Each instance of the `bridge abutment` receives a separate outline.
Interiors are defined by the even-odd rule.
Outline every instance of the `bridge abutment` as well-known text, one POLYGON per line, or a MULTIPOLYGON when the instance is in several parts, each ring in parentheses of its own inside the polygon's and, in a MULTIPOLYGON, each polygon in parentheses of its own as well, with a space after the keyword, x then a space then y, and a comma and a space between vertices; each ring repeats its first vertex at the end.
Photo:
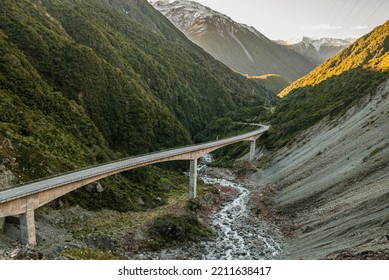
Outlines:
POLYGON ((21 243, 24 245, 36 245, 35 221, 34 210, 28 210, 26 213, 20 214, 20 221, 21 239, 21 243))
POLYGON ((189 192, 189 199, 191 199, 196 198, 197 186, 197 158, 190 160, 190 166, 189 173, 190 177, 189 192))

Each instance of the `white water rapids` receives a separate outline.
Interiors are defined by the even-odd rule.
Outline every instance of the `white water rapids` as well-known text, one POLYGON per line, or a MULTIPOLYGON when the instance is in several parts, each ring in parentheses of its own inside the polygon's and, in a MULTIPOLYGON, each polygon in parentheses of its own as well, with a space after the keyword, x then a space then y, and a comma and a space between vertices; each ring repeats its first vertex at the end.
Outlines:
POLYGON ((228 203, 218 212, 212 215, 212 227, 216 233, 216 240, 204 243, 205 250, 204 259, 271 259, 279 255, 282 250, 278 238, 273 237, 275 231, 270 229, 268 223, 258 218, 251 215, 248 206, 250 191, 243 185, 236 182, 234 175, 230 174, 223 174, 223 178, 218 178, 210 177, 205 174, 206 165, 212 162, 212 155, 206 155, 200 162, 198 169, 201 180, 206 184, 219 185, 222 187, 228 187, 233 188, 239 193, 232 202, 228 203))

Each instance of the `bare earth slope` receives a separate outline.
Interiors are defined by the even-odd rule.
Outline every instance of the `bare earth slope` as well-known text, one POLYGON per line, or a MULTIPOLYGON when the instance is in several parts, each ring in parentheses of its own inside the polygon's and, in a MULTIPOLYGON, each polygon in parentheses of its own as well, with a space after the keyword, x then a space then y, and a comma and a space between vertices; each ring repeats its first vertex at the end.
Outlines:
POLYGON ((342 117, 335 120, 325 119, 309 129, 290 147, 278 152, 270 167, 252 175, 251 179, 277 190, 274 200, 274 207, 291 223, 293 234, 283 258, 290 259, 312 259, 335 258, 341 253, 341 257, 363 256, 368 251, 381 252, 382 259, 389 250, 389 88, 389 79, 375 92, 361 100, 342 117))

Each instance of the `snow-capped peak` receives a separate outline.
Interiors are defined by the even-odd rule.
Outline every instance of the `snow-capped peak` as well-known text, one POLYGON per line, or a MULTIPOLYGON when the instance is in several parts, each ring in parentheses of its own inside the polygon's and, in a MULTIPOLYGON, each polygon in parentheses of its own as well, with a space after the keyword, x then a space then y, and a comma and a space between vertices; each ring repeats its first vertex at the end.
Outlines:
POLYGON ((151 4, 155 4, 153 3, 159 2, 167 4, 173 3, 174 2, 178 0, 149 0, 147 1, 151 4))
POLYGON ((329 58, 334 56, 344 49, 350 46, 354 40, 348 39, 326 38, 317 38, 303 37, 301 38, 296 38, 289 40, 281 41, 277 41, 277 43, 287 46, 291 49, 299 53, 315 63, 320 64, 329 58))
POLYGON ((276 41, 279 43, 283 45, 289 46, 298 45, 296 44, 304 45, 307 47, 311 44, 318 52, 322 46, 343 47, 347 47, 351 44, 350 39, 348 40, 333 38, 319 38, 321 39, 307 37, 303 37, 297 38, 293 38, 289 40, 284 40, 276 41))
POLYGON ((228 29, 231 34, 235 32, 234 30, 241 28, 245 30, 253 33, 257 36, 263 39, 268 39, 253 27, 250 27, 244 24, 239 24, 235 22, 228 16, 213 10, 197 2, 186 0, 175 1, 169 0, 148 0, 152 5, 164 15, 179 29, 185 33, 194 34, 198 36, 204 34, 209 26, 210 20, 217 27, 219 32, 222 36, 228 29))
POLYGON ((288 40, 278 40, 277 42, 283 45, 284 45, 288 46, 297 44, 303 41, 303 37, 295 37, 297 38, 292 38, 288 40))
POLYGON ((185 33, 188 32, 196 36, 200 36, 206 32, 207 28, 207 18, 211 18, 214 16, 229 18, 227 16, 220 14, 201 4, 200 3, 188 0, 148 0, 149 3, 166 17, 180 30, 185 33))
POLYGON ((188 30, 190 27, 194 33, 200 34, 206 30, 205 20, 207 17, 211 17, 216 13, 209 8, 208 8, 196 2, 184 0, 179 1, 163 0, 154 1, 152 0, 148 0, 151 4, 171 21, 175 26, 181 30, 188 30))

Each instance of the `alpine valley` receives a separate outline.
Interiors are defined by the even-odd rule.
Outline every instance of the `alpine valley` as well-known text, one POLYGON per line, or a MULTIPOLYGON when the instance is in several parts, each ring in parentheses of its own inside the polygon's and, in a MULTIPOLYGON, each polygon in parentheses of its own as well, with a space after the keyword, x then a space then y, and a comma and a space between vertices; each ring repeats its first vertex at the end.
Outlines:
POLYGON ((158 164, 125 172, 82 187, 42 207, 35 210, 37 245, 32 247, 20 244, 21 225, 18 216, 0 218, 0 259, 366 259, 389 259, 389 21, 352 43, 345 42, 334 48, 338 41, 324 39, 317 41, 306 38, 297 44, 284 46, 270 40, 253 28, 232 21, 229 17, 191 1, 153 1, 152 6, 147 0, 2 0, 0 7, 0 191, 37 179, 133 156, 222 138, 253 130, 258 123, 269 125, 270 129, 257 142, 255 160, 249 161, 247 143, 234 144, 200 159, 197 198, 188 200, 188 163, 184 161, 158 164))

